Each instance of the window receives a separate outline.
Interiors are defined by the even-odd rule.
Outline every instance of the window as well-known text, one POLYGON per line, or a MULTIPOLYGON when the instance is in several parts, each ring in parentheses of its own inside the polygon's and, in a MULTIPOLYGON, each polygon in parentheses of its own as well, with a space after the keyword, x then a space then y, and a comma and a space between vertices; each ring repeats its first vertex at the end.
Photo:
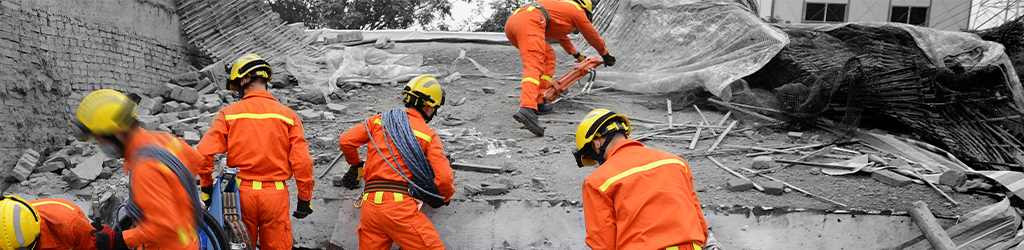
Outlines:
POLYGON ((897 6, 893 6, 891 13, 890 22, 894 22, 905 23, 913 25, 926 26, 928 17, 928 7, 913 7, 897 6))
POLYGON ((845 22, 846 20, 845 16, 846 12, 846 4, 820 3, 806 3, 804 22, 845 22))

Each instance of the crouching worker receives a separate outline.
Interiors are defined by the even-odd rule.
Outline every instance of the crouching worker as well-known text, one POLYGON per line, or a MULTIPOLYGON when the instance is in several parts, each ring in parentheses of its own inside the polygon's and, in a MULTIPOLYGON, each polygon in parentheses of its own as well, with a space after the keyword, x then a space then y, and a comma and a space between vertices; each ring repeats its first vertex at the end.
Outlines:
POLYGON ((587 235, 584 242, 594 250, 610 249, 702 249, 708 237, 708 229, 696 194, 693 188, 693 179, 687 162, 672 154, 660 150, 647 148, 639 142, 628 138, 631 127, 627 117, 605 109, 596 109, 587 114, 576 130, 576 148, 574 155, 579 167, 601 164, 584 180, 582 192, 587 235))
POLYGON ((94 228, 90 223, 83 211, 76 205, 69 201, 61 199, 40 199, 28 201, 16 196, 9 195, 0 200, 0 231, 0 250, 16 250, 20 249, 37 250, 65 250, 69 249, 88 250, 96 249, 93 242, 91 232, 94 228))
POLYGON ((340 148, 351 166, 342 181, 348 189, 358 188, 360 175, 366 182, 362 198, 360 225, 357 229, 360 249, 390 249, 394 241, 404 249, 445 249, 439 235, 427 217, 419 211, 424 201, 434 209, 447 204, 454 193, 454 176, 448 160, 444 154, 441 141, 436 132, 426 124, 437 115, 438 109, 444 102, 444 94, 436 78, 429 74, 413 78, 403 89, 405 109, 395 109, 369 117, 363 124, 353 126, 340 136, 340 148), (365 144, 369 145, 365 164, 360 158, 357 148, 365 144))
POLYGON ((79 141, 97 140, 101 150, 106 156, 117 159, 124 158, 123 168, 129 179, 130 195, 126 205, 127 214, 133 220, 135 227, 130 229, 112 230, 105 225, 92 231, 95 247, 99 250, 123 249, 144 247, 148 249, 198 249, 197 230, 202 209, 199 193, 195 188, 194 171, 181 160, 195 164, 199 154, 181 140, 168 133, 148 131, 137 125, 135 111, 136 103, 120 92, 105 89, 96 91, 85 97, 79 106, 72 124, 74 134, 79 141))

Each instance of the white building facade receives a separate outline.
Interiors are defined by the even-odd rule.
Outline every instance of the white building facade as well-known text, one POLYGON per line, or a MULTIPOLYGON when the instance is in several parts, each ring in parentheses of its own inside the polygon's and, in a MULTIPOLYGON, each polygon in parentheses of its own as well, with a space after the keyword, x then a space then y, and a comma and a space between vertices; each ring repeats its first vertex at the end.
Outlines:
POLYGON ((768 0, 761 1, 760 12, 763 16, 771 16, 783 22, 798 23, 829 23, 852 22, 899 22, 945 30, 958 31, 968 29, 972 6, 972 0, 768 0))

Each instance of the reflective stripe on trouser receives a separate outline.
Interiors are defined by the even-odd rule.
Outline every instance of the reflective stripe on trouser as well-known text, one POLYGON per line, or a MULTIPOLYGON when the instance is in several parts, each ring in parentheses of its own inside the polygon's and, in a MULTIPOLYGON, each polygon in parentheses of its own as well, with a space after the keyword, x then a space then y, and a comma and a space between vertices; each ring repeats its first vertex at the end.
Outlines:
POLYGON ((543 102, 543 91, 550 87, 556 64, 556 56, 553 48, 545 39, 542 17, 531 15, 514 15, 508 19, 505 26, 506 36, 509 40, 520 52, 523 67, 522 88, 520 99, 520 106, 537 110, 537 104, 543 102))
POLYGON ((687 244, 684 244, 676 246, 671 246, 664 249, 666 250, 702 250, 702 248, 699 244, 695 243, 691 243, 687 244))
POLYGON ((415 200, 400 193, 394 192, 375 191, 363 194, 364 201, 360 210, 360 225, 356 228, 359 235, 359 249, 365 249, 382 250, 391 249, 392 243, 396 243, 403 249, 445 249, 435 228, 426 216, 418 210, 415 200))
POLYGON ((289 192, 282 182, 269 182, 247 181, 242 180, 239 185, 239 195, 241 203, 242 218, 253 242, 258 242, 260 249, 267 250, 292 249, 293 241, 291 229, 292 225, 289 217, 290 199, 289 192))

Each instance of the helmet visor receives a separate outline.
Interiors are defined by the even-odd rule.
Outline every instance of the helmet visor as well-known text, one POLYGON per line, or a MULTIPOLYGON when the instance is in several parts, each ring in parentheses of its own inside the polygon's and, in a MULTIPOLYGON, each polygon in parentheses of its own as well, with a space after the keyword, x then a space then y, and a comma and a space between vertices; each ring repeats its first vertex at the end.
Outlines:
POLYGON ((76 140, 85 142, 94 140, 95 136, 83 123, 76 119, 71 122, 72 130, 76 140))

